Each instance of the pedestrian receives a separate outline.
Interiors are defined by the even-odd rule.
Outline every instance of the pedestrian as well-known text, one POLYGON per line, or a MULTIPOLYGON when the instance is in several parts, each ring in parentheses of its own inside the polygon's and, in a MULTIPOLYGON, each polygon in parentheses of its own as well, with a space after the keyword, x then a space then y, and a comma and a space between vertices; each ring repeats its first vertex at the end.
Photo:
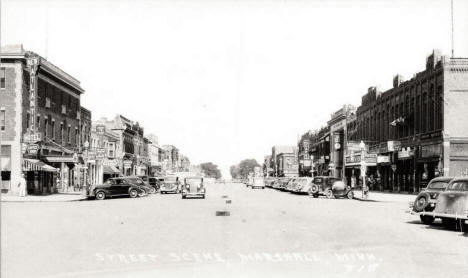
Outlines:
POLYGON ((24 173, 22 173, 21 176, 20 180, 18 184, 19 192, 19 196, 21 197, 25 197, 26 195, 26 189, 27 185, 24 173))

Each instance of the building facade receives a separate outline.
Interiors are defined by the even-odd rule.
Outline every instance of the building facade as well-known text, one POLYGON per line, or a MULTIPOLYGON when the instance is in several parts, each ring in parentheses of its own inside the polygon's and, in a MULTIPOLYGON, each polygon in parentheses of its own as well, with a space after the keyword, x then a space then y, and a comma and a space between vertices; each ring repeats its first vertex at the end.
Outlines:
POLYGON ((66 191, 79 185, 82 179, 76 167, 81 162, 78 158, 83 145, 82 126, 82 111, 90 112, 87 116, 91 117, 91 112, 80 107, 80 98, 84 92, 79 81, 42 57, 33 52, 24 50, 21 45, 3 47, 1 53, 2 62, 0 72, 0 109, 2 190, 15 193, 21 173, 25 173, 28 185, 28 194, 38 194, 51 193, 62 190, 66 191))
POLYGON ((430 179, 439 176, 459 176, 468 174, 468 124, 466 120, 468 113, 466 109, 468 102, 468 58, 451 58, 440 55, 440 51, 435 51, 427 57, 425 70, 414 75, 410 80, 404 81, 400 75, 396 75, 393 80, 393 88, 381 93, 376 87, 369 88, 368 93, 362 97, 361 105, 357 109, 355 125, 357 130, 351 134, 347 140, 362 141, 366 144, 369 153, 377 154, 377 163, 374 173, 367 173, 374 176, 378 182, 373 186, 376 190, 400 192, 417 192, 428 183, 430 179))

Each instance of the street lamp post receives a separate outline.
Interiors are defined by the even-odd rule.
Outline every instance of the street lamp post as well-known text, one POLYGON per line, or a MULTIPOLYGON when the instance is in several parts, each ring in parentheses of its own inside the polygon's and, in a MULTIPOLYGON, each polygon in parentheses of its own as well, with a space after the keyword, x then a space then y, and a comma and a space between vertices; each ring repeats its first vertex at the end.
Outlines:
POLYGON ((84 178, 85 188, 87 189, 89 185, 88 168, 88 158, 89 142, 87 141, 85 141, 83 145, 84 148, 86 153, 84 161, 85 165, 84 172, 84 178))

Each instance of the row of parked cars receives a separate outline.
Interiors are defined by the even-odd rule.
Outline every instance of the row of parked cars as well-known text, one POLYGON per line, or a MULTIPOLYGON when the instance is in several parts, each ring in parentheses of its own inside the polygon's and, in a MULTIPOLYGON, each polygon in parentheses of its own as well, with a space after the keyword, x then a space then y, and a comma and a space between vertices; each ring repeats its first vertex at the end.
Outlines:
POLYGON ((431 180, 426 187, 419 193, 414 202, 410 202, 410 212, 414 215, 418 215, 423 223, 428 225, 433 224, 436 219, 440 219, 443 225, 449 228, 453 228, 465 231, 465 233, 468 229, 468 178, 464 177, 460 178, 448 177, 439 177, 431 180))
POLYGON ((87 190, 87 196, 89 199, 93 198, 97 200, 102 200, 113 197, 122 196, 127 196, 131 198, 141 197, 156 193, 165 194, 172 193, 181 194, 183 200, 188 197, 198 197, 205 198, 206 190, 203 183, 203 177, 185 177, 182 182, 177 176, 156 177, 140 176, 123 176, 108 179, 107 181, 102 184, 90 186, 87 190))
POLYGON ((284 191, 301 194, 308 194, 316 199, 320 196, 324 196, 327 198, 343 198, 354 199, 354 193, 351 187, 346 185, 341 179, 328 176, 317 176, 315 177, 282 177, 278 178, 270 177, 265 178, 261 177, 251 177, 246 183, 246 187, 257 188, 263 188, 268 187, 284 191))

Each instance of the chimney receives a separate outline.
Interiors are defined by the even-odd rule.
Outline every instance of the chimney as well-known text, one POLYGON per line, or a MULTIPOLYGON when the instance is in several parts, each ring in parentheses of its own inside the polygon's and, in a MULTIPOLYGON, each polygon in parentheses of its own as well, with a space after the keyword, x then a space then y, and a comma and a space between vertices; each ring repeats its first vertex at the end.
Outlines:
POLYGON ((397 74, 397 75, 394 76, 393 81, 393 88, 395 88, 399 87, 402 82, 404 81, 404 79, 402 75, 397 74))

